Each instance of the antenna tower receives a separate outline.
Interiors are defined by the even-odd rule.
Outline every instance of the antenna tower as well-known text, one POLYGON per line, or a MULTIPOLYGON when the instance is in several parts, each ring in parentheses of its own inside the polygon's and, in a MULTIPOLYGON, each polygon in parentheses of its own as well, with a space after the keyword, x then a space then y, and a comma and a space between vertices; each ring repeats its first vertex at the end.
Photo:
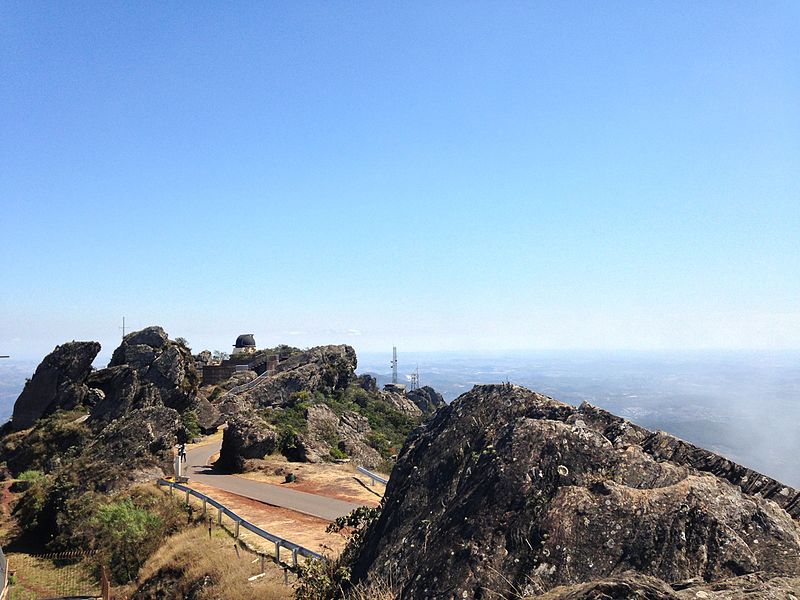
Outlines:
POLYGON ((393 347, 393 358, 391 362, 392 372, 392 383, 397 385, 398 381, 398 375, 397 368, 398 364, 396 347, 393 347))
POLYGON ((411 374, 410 379, 410 385, 412 391, 417 389, 420 387, 419 372, 418 363, 416 367, 416 372, 411 374))

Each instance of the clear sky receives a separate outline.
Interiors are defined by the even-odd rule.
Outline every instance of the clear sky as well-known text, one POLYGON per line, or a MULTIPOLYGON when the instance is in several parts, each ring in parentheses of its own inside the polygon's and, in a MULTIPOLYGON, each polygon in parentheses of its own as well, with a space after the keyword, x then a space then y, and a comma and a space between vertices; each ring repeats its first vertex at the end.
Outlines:
POLYGON ((404 349, 635 348, 800 348, 800 2, 342 2, 138 3, 20 2, 0 3, 0 354, 37 358, 63 340, 98 339, 108 352, 117 344, 123 314, 133 328, 161 323, 172 336, 185 336, 195 349, 228 349, 238 333, 253 332, 259 345, 346 342, 361 350, 404 349))

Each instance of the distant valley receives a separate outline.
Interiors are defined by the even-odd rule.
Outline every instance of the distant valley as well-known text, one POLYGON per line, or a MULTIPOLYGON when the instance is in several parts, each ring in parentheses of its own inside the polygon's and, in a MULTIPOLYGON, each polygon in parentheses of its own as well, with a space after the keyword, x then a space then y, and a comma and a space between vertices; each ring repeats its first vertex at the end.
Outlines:
MULTIPOLYGON (((587 401, 649 428, 663 430, 721 454, 791 485, 800 487, 800 470, 795 462, 800 450, 800 352, 641 352, 540 351, 505 353, 400 353, 401 376, 414 371, 418 363, 421 383, 435 388, 450 402, 475 384, 511 381, 573 405, 587 401)), ((372 372, 382 384, 390 379, 388 354, 380 355, 360 353, 359 372, 372 372)))

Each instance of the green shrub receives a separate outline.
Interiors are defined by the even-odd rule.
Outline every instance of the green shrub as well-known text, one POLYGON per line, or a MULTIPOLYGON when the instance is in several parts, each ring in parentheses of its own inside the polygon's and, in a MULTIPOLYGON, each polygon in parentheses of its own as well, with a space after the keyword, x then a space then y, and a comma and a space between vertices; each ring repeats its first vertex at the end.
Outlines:
POLYGON ((181 418, 183 427, 183 435, 181 441, 186 442, 193 440, 201 435, 201 431, 197 414, 193 409, 188 411, 184 412, 181 418))
POLYGON ((136 507, 129 498, 100 507, 92 521, 103 547, 112 574, 118 582, 128 582, 134 579, 145 560, 160 544, 162 538, 157 533, 162 529, 163 521, 159 516, 146 509, 136 507))
POLYGON ((50 524, 44 523, 53 517, 44 512, 51 492, 52 479, 38 471, 29 470, 21 474, 20 479, 24 482, 25 490, 23 495, 15 506, 13 511, 24 533, 37 537, 50 524))
POLYGON ((343 459, 347 458, 347 454, 336 446, 332 446, 329 452, 330 456, 334 459, 343 459))

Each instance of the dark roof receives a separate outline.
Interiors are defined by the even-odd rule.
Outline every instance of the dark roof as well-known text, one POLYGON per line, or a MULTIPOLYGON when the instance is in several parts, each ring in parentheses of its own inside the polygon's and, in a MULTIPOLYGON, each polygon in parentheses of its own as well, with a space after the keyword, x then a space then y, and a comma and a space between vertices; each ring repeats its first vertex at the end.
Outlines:
POLYGON ((255 347, 256 343, 254 339, 253 334, 242 334, 237 337, 235 345, 235 348, 255 347))

